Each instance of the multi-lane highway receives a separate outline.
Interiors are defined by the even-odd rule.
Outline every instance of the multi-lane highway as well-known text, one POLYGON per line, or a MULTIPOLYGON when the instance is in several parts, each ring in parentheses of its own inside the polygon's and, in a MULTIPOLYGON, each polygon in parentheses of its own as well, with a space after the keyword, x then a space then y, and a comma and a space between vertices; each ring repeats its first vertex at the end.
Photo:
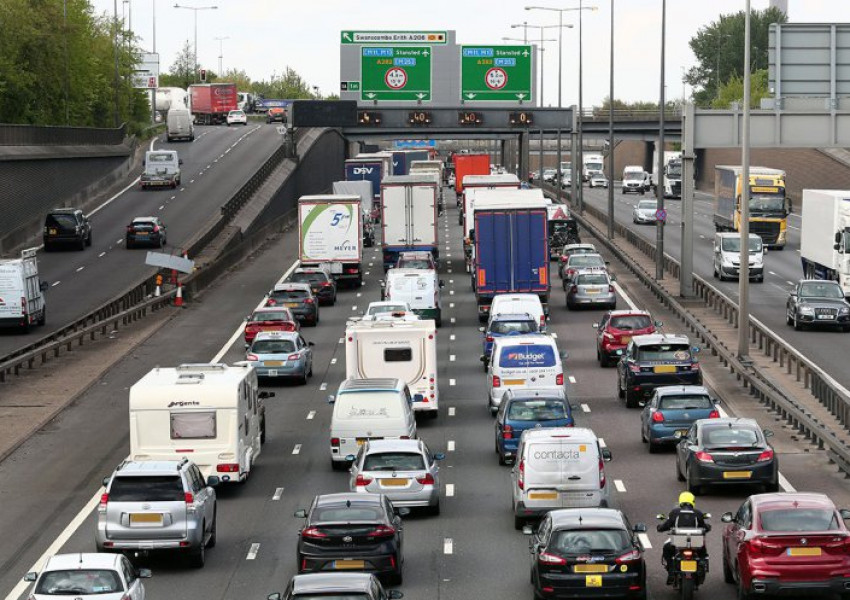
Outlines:
MULTIPOLYGON (((291 231, 214 288, 117 364, 45 430, 28 441, 0 465, 0 598, 20 600, 28 590, 19 580, 46 552, 94 551, 94 521, 91 512, 100 494, 100 482, 129 451, 127 403, 128 388, 153 366, 220 359, 229 363, 242 358, 240 323, 296 259, 296 235, 291 231)), ((441 246, 440 276, 444 281, 444 326, 439 332, 439 378, 441 405, 439 419, 421 421, 419 433, 434 451, 444 451, 442 513, 438 517, 412 516, 405 519, 405 597, 414 600, 482 598, 509 599, 530 597, 528 540, 513 528, 507 467, 500 467, 493 451, 493 420, 486 406, 486 383, 478 358, 481 349, 475 303, 464 267, 456 211, 451 207, 440 220, 441 246)), ((341 291, 337 306, 323 308, 321 325, 303 330, 306 338, 316 343, 314 376, 305 387, 283 385, 274 389, 277 397, 267 400, 268 443, 246 485, 220 490, 218 545, 208 553, 206 568, 195 571, 168 557, 149 560, 154 576, 145 583, 150 598, 177 597, 188 600, 217 598, 262 599, 270 592, 282 590, 295 571, 296 534, 300 523, 292 511, 308 505, 314 494, 347 490, 347 474, 333 472, 328 464, 328 432, 331 410, 325 398, 337 388, 345 373, 343 335, 346 320, 380 297, 377 281, 382 277, 380 249, 367 249, 366 283, 362 289, 341 291)), ((553 291, 550 329, 569 356, 565 364, 568 391, 579 425, 592 427, 615 455, 606 468, 616 505, 634 521, 649 524, 646 542, 651 599, 673 598, 659 563, 663 536, 654 531, 654 514, 671 509, 682 486, 675 480, 673 454, 649 455, 638 434, 638 412, 625 409, 615 394, 615 371, 597 366, 592 325, 601 316, 599 311, 567 312, 557 279, 553 291)), ((712 370, 706 356, 707 381, 722 391, 727 412, 758 416, 778 431, 776 441, 785 489, 815 489, 829 493, 840 506, 850 506, 850 497, 843 480, 818 453, 798 443, 745 395, 730 391, 720 369, 712 370)), ((720 513, 736 509, 749 490, 731 489, 699 497, 697 506, 714 514, 715 531, 708 536, 713 568, 700 597, 722 600, 735 598, 734 588, 723 583, 719 559, 720 513)), ((624 292, 617 301, 655 310, 655 304, 622 266, 612 263, 624 292)), ((596 202, 596 191, 585 196, 596 202)))
POLYGON ((165 143, 163 134, 148 147, 177 150, 183 161, 181 186, 176 189, 142 191, 136 183, 92 210, 93 245, 81 252, 74 249, 62 249, 52 252, 38 252, 40 277, 50 285, 47 297, 47 325, 32 329, 28 335, 6 332, 0 333, 0 355, 19 348, 80 317, 139 282, 152 268, 145 265, 146 250, 142 249, 126 250, 124 246, 125 229, 134 216, 160 216, 168 228, 168 245, 164 251, 178 251, 183 243, 191 239, 208 219, 218 213, 220 206, 229 199, 274 151, 281 141, 275 127, 255 124, 244 127, 200 127, 193 143, 165 143))

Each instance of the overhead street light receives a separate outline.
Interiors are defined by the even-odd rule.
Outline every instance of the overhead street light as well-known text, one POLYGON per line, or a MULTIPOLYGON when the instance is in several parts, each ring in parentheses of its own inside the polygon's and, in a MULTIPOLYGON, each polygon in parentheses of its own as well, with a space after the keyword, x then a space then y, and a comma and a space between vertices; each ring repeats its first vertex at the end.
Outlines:
POLYGON ((198 57, 197 34, 197 15, 199 11, 206 10, 215 10, 219 7, 214 5, 210 6, 203 6, 197 7, 182 5, 175 3, 173 8, 191 10, 194 12, 194 56, 193 79, 196 79, 198 75, 198 57))
POLYGON ((218 74, 220 77, 223 73, 223 41, 231 38, 228 36, 221 37, 215 37, 214 39, 219 42, 220 48, 219 57, 218 55, 219 63, 218 74))

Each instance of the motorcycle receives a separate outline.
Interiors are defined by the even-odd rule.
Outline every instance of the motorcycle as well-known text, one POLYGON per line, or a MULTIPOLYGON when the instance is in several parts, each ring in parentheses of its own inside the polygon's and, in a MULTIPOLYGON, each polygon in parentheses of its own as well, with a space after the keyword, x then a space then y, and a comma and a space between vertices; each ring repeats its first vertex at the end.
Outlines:
MULTIPOLYGON (((709 561, 705 545, 705 530, 701 528, 672 528, 670 532, 669 542, 674 549, 672 557, 667 563, 666 568, 668 575, 668 584, 679 591, 679 600, 692 600, 695 592, 704 582, 709 569, 709 561)), ((660 514, 656 517, 662 521, 667 519, 666 515, 660 514)), ((705 518, 710 518, 710 514, 704 514, 705 518)))

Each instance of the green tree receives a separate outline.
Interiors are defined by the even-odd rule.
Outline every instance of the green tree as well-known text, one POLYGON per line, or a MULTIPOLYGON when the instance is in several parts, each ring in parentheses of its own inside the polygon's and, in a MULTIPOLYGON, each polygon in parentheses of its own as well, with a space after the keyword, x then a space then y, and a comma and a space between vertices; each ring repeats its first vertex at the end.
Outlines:
POLYGON ((281 75, 273 74, 268 81, 256 81, 251 84, 252 91, 266 98, 295 99, 309 99, 313 97, 310 86, 293 68, 287 67, 281 75))
POLYGON ((195 82, 195 74, 194 70, 195 60, 195 56, 191 45, 187 39, 175 58, 174 62, 170 65, 168 73, 160 76, 160 87, 179 87, 185 89, 190 85, 195 82))
MULTIPOLYGON (((711 107, 719 109, 727 109, 731 107, 732 103, 736 102, 742 106, 744 86, 742 78, 735 75, 720 87, 718 96, 711 103, 711 107)), ((765 69, 752 73, 750 82, 751 98, 750 108, 758 108, 762 99, 769 96, 768 81, 768 71, 765 69)))
POLYGON ((216 75, 215 81, 234 83, 237 85, 237 90, 242 91, 250 90, 252 83, 251 79, 244 70, 234 69, 230 69, 220 75, 216 75))
MULTIPOLYGON (((718 20, 700 29, 689 43, 698 63, 687 72, 685 79, 696 90, 693 95, 697 106, 708 107, 717 96, 722 84, 736 76, 743 77, 745 14, 743 10, 733 14, 721 15, 718 20)), ((768 69, 768 40, 769 28, 772 23, 785 23, 788 17, 780 10, 774 7, 763 10, 755 10, 751 12, 751 67, 754 71, 768 69)))

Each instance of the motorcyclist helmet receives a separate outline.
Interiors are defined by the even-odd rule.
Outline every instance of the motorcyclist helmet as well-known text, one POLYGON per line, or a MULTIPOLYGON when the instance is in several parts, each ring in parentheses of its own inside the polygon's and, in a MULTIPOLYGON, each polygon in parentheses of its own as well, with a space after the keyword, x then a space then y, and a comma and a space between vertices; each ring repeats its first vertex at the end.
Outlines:
POLYGON ((689 505, 694 508, 695 500, 695 496, 691 492, 685 491, 679 494, 678 502, 680 506, 689 505))

